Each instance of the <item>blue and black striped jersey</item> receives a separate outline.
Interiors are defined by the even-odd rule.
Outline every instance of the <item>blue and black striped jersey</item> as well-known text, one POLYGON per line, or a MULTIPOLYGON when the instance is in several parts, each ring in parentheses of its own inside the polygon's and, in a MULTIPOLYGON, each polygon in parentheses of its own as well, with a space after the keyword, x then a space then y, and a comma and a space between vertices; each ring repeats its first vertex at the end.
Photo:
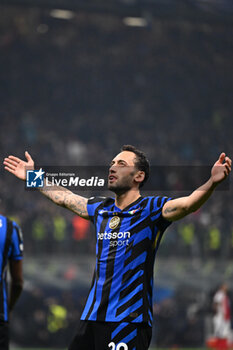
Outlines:
POLYGON ((171 222, 165 220, 162 216, 162 207, 170 198, 149 196, 147 197, 141 197, 122 210, 115 206, 115 202, 114 198, 93 197, 88 200, 87 208, 90 219, 94 223, 96 231, 96 264, 92 284, 81 318, 83 320, 88 320, 116 322, 134 322, 138 323, 145 322, 152 326, 152 303, 153 281, 153 269, 155 256, 164 232, 171 222))
POLYGON ((7 286, 7 265, 8 259, 17 260, 22 259, 23 251, 23 239, 21 231, 18 225, 10 220, 4 216, 0 215, 0 269, 1 273, 0 280, 0 321, 8 321, 8 309, 7 286))

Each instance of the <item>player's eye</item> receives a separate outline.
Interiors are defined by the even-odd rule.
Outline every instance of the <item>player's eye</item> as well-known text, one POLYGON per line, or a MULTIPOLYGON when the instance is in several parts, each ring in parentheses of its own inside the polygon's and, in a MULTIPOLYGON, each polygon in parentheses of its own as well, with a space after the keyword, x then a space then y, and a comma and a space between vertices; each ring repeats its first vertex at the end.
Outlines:
POLYGON ((118 165, 122 166, 126 166, 127 164, 123 161, 119 161, 118 165))

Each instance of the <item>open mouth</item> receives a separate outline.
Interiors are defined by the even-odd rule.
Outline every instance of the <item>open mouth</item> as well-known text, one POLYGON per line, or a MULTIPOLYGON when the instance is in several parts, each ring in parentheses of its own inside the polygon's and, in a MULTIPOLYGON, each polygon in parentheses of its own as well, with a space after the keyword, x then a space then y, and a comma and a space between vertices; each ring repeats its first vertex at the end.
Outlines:
POLYGON ((108 179, 109 179, 110 182, 112 182, 116 180, 118 180, 116 179, 118 178, 113 175, 109 175, 108 179))

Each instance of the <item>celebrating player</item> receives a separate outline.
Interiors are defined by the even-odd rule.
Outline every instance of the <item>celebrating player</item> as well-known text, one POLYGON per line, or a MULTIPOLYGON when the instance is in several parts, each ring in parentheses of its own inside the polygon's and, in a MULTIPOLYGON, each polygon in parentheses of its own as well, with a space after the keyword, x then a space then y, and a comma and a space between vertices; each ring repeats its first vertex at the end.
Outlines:
MULTIPOLYGON (((141 196, 140 189, 149 177, 149 163, 144 154, 133 146, 128 145, 122 147, 121 152, 115 156, 110 165, 108 180, 108 188, 115 193, 115 198, 93 197, 89 199, 77 195, 62 187, 52 186, 45 186, 39 190, 53 202, 70 210, 82 217, 92 221, 96 229, 96 265, 90 291, 82 314, 77 333, 68 350, 101 350, 105 349, 118 350, 148 350, 151 337, 152 313, 153 267, 156 253, 165 229, 173 222, 199 209, 210 196, 218 184, 228 176, 231 170, 231 161, 223 152, 212 168, 209 180, 203 185, 188 196, 175 199, 159 196, 141 196)), ((4 160, 5 169, 12 173, 19 178, 25 180, 25 167, 34 169, 34 163, 29 153, 25 152, 26 162, 14 156, 10 156, 4 160)))

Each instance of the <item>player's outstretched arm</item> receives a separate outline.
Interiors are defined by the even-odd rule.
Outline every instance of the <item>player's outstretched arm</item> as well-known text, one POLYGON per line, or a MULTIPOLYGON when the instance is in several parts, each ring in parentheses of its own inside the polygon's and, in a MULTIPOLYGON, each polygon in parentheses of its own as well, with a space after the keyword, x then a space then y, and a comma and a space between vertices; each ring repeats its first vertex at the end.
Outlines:
MULTIPOLYGON (((56 204, 65 207, 80 216, 84 218, 88 219, 87 204, 88 199, 81 196, 75 194, 69 190, 60 186, 48 186, 50 187, 44 185, 44 187, 39 189, 42 194, 44 195, 56 204)), ((6 170, 13 174, 20 179, 26 181, 26 169, 34 169, 34 162, 29 153, 25 152, 26 161, 14 156, 10 155, 9 157, 5 158, 3 163, 6 170)))
POLYGON ((88 219, 89 218, 87 208, 87 203, 88 199, 84 197, 75 194, 71 191, 61 186, 51 186, 51 182, 49 187, 44 185, 43 188, 39 189, 42 194, 43 194, 48 198, 55 203, 72 211, 76 214, 86 219, 88 219))
POLYGON ((221 183, 229 174, 231 170, 231 166, 232 162, 230 158, 226 157, 225 153, 221 153, 221 155, 212 168, 211 173, 210 179, 203 185, 197 189, 187 197, 183 197, 168 201, 164 206, 162 212, 163 217, 170 221, 174 221, 178 220, 191 213, 197 210, 206 202, 213 192, 217 185, 221 183))

